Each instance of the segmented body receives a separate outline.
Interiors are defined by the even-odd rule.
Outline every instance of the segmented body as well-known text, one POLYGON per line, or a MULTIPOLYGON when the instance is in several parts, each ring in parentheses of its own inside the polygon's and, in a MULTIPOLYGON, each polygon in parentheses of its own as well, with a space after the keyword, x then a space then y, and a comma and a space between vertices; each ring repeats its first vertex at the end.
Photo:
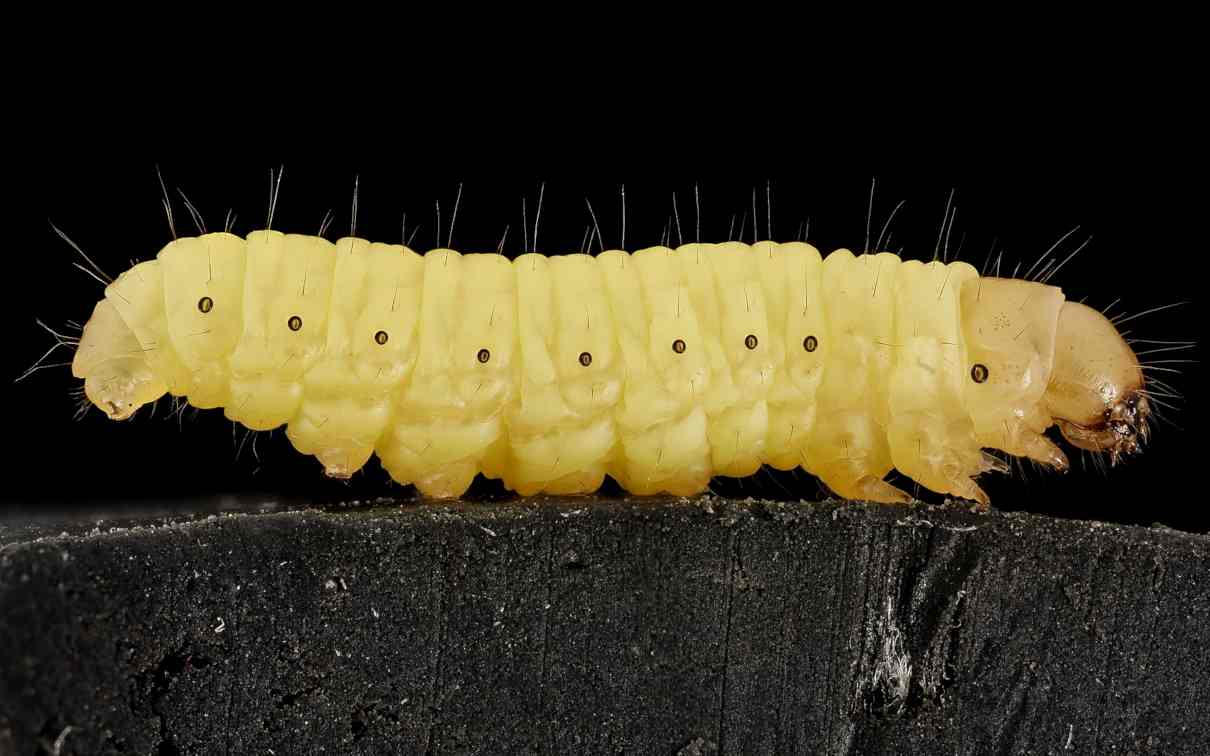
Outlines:
MULTIPOLYGON (((783 470, 801 466, 842 496, 894 501, 905 497, 881 479, 894 467, 932 490, 982 500, 971 478, 996 465, 983 446, 1041 458, 1036 438, 1051 421, 1039 407, 1053 361, 1055 323, 1064 298, 1058 288, 1025 281, 983 278, 967 263, 903 261, 889 253, 858 255, 842 249, 825 257, 805 243, 707 244, 559 256, 470 254, 439 248, 422 255, 401 246, 258 231, 243 239, 223 232, 176 240, 111 283, 95 315, 108 307, 127 325, 159 387, 201 408, 223 407, 227 417, 257 431, 282 426, 299 451, 316 456, 330 475, 348 476, 376 455, 393 478, 432 496, 459 496, 480 472, 523 494, 593 492, 609 474, 634 494, 702 492, 713 475, 748 476, 764 463, 783 470)), ((76 375, 87 373, 91 334, 86 329, 76 360, 76 375)))

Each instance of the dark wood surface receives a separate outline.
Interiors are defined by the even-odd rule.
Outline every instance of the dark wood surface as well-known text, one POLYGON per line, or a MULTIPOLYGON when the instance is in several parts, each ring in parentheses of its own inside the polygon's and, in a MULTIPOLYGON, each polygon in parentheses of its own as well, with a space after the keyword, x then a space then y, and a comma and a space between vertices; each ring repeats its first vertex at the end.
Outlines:
POLYGON ((8 521, 0 529, 0 753, 686 753, 1206 753, 1210 737, 1210 538, 1181 532, 946 507, 766 503, 717 499, 630 500, 581 498, 144 518, 122 523, 8 521))

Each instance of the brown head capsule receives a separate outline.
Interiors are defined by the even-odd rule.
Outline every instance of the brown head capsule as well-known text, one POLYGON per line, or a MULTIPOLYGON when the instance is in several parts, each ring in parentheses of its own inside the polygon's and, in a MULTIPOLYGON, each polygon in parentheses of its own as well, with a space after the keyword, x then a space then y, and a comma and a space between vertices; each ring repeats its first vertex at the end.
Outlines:
POLYGON ((1136 355, 1110 321, 1096 310, 1075 302, 1065 302, 1059 313, 1054 352, 1054 368, 1044 396, 1045 405, 1067 441, 1082 449, 1108 453, 1113 464, 1125 456, 1139 451, 1147 435, 1147 423, 1150 411, 1144 387, 1144 376, 1136 355))

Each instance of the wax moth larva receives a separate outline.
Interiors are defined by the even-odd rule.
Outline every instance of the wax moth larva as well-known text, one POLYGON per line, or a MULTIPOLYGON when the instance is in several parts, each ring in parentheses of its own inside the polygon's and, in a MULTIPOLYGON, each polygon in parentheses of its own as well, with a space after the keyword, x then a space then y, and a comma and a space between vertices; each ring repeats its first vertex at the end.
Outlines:
POLYGON ((261 230, 242 238, 226 232, 179 238, 111 282, 83 330, 72 368, 90 401, 116 420, 167 393, 260 431, 283 426, 294 447, 317 458, 328 475, 347 478, 376 454, 392 477, 436 498, 458 496, 481 473, 522 494, 591 492, 609 475, 634 494, 700 493, 714 475, 748 476, 766 464, 781 469, 804 468, 843 497, 900 503, 910 497, 883 479, 894 468, 931 490, 988 503, 973 478, 1004 463, 984 450, 995 449, 1064 470, 1066 455, 1043 434, 1055 424, 1072 445, 1118 457, 1137 451, 1148 430, 1149 400, 1139 360, 1108 318, 1041 281, 982 276, 967 263, 905 260, 891 253, 819 252, 807 243, 701 244, 558 256, 466 254, 443 248, 419 254, 404 246, 261 230))

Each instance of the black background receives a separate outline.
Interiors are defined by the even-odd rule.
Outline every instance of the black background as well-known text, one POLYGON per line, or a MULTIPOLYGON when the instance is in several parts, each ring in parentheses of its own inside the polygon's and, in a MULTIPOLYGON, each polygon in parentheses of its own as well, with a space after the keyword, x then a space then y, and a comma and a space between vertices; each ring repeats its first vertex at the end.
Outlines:
MULTIPOLYGON (((899 199, 907 201, 893 222, 890 249, 909 257, 931 258, 949 190, 958 210, 949 248, 979 268, 996 239, 1009 269, 1020 260, 1027 266, 1066 231, 1081 226, 1060 252, 1091 235, 1093 242, 1053 280, 1072 298, 1101 308, 1121 298, 1115 312, 1136 312, 1181 300, 1191 304, 1134 321, 1132 335, 1149 339, 1201 339, 1203 319, 1204 159, 1189 137, 1194 126, 1173 118, 1163 94, 1124 96, 1094 89, 1067 100, 1041 99, 975 110, 954 99, 941 106, 880 101, 836 108, 803 95, 765 106, 728 95, 725 102, 669 100, 651 106, 590 98, 564 105, 520 99, 404 110, 392 96, 371 105, 286 106, 253 98, 226 109, 200 102, 136 115, 117 106, 38 110, 26 123, 30 133, 14 152, 9 183, 20 191, 7 225, 4 371, 14 378, 52 343, 33 318, 55 325, 87 318, 102 290, 71 266, 74 253, 51 232, 52 220, 113 274, 155 254, 170 238, 154 169, 158 163, 172 195, 178 233, 196 232, 175 188, 183 189, 214 229, 230 207, 238 214, 237 234, 264 226, 269 168, 286 165, 274 228, 314 234, 329 208, 336 214, 329 239, 347 233, 354 176, 361 176, 357 235, 397 243, 405 210, 419 250, 434 245, 436 200, 447 229, 459 183, 464 186, 452 246, 465 251, 493 251, 508 224, 507 255, 520 252, 522 196, 533 223, 539 184, 545 182, 538 246, 546 254, 578 250, 590 220, 584 198, 591 200, 608 247, 619 242, 619 186, 626 184, 628 249, 659 243, 677 197, 685 240, 695 236, 694 186, 700 187, 702 240, 725 240, 731 220, 750 213, 755 188, 762 239, 767 228, 766 183, 772 192, 772 238, 788 241, 809 217, 811 242, 823 251, 864 246, 871 178, 877 179, 872 222, 876 232, 899 199)), ((75 423, 69 370, 60 367, 5 385, 5 507, 109 507, 136 500, 177 501, 212 495, 362 499, 405 493, 373 461, 349 483, 324 479, 316 462, 293 452, 280 429, 244 446, 220 411, 186 412, 179 426, 162 405, 154 419, 144 409, 129 423, 110 423, 96 410, 75 423)), ((1185 395, 1143 455, 1103 474, 1073 453, 1074 470, 1064 476, 1032 470, 982 480, 996 507, 1076 517, 1204 529, 1204 383, 1199 364, 1169 378, 1185 395)), ((812 499, 822 491, 810 476, 762 473, 745 481, 717 481, 716 490, 730 494, 812 499)), ((496 487, 479 483, 475 495, 495 496, 496 487)), ((1196 349, 1160 357, 1198 359, 1196 349)))

